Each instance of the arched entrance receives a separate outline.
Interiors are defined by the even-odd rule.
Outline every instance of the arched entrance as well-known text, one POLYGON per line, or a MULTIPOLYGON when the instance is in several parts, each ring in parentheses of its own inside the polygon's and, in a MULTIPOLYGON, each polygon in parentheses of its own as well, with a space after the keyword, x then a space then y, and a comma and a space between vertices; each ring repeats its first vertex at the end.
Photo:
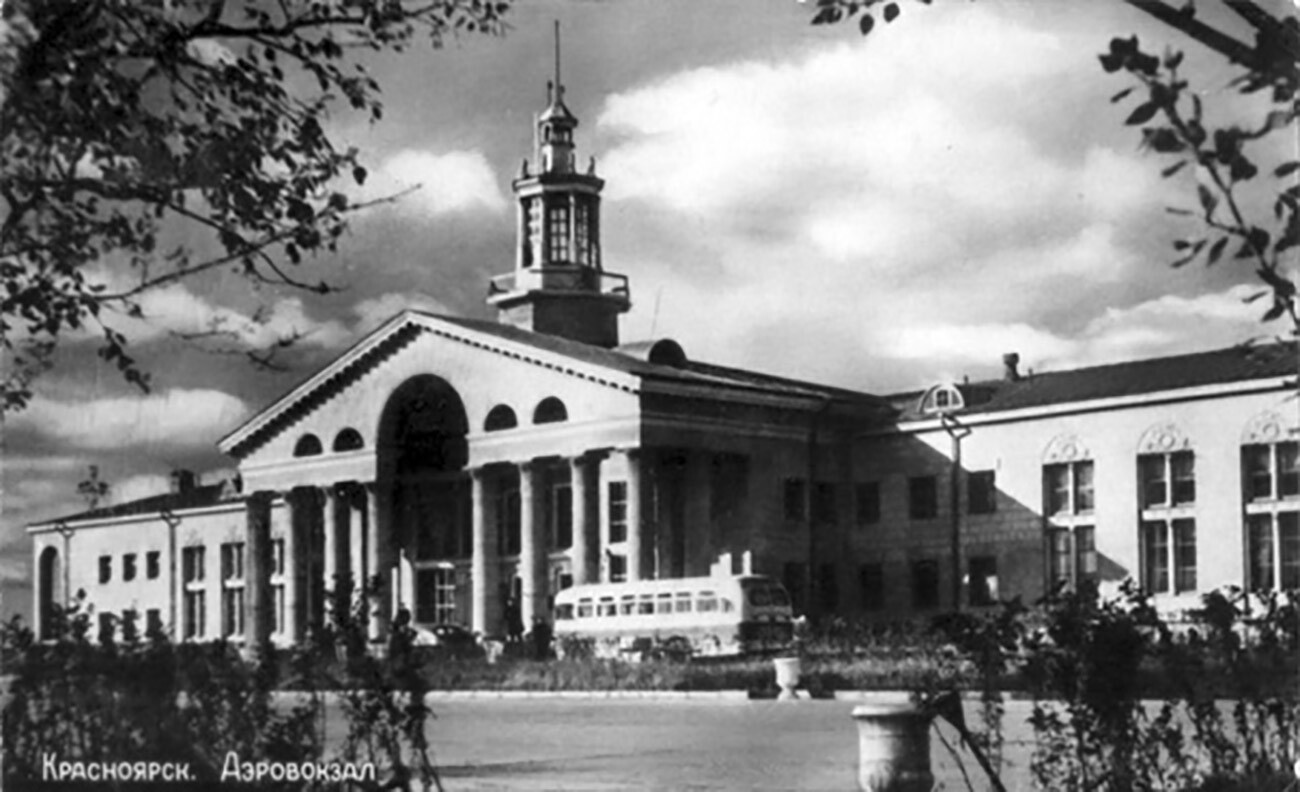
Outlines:
POLYGON ((56 610, 62 606, 59 595, 62 588, 61 566, 57 550, 53 547, 46 547, 39 556, 38 569, 38 634, 41 639, 53 638, 56 610))
POLYGON ((470 488, 464 469, 468 459, 468 421, 462 398, 446 380, 433 375, 420 375, 407 380, 393 392, 385 406, 379 427, 377 453, 378 481, 388 504, 386 523, 380 526, 392 543, 391 555, 396 571, 393 587, 395 605, 410 610, 416 623, 468 622, 468 562, 471 551, 470 528, 470 488))

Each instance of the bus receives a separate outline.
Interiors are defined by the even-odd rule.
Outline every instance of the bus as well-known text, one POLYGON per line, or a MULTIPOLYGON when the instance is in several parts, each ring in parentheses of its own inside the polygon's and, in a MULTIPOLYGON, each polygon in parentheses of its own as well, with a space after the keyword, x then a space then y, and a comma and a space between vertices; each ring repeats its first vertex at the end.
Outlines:
POLYGON ((719 657, 784 650, 793 637, 793 616, 790 598, 781 583, 760 574, 651 580, 579 585, 561 591, 556 595, 554 631, 558 653, 564 654, 566 639, 590 639, 593 655, 604 658, 639 656, 660 646, 688 656, 719 657))

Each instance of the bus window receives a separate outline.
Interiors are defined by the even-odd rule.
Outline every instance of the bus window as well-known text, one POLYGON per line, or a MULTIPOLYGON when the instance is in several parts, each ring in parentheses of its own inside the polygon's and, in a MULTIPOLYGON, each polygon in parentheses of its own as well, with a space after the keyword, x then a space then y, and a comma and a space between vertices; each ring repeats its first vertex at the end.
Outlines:
POLYGON ((698 596, 698 600, 696 604, 696 610, 699 612, 716 612, 718 609, 718 602, 716 595, 713 591, 702 591, 698 596))
POLYGON ((589 598, 583 598, 578 601, 577 614, 577 618, 590 618, 593 614, 592 600, 589 598))
POLYGON ((652 595, 646 594, 642 594, 638 604, 638 614, 654 614, 654 604, 652 595))
POLYGON ((747 593, 749 602, 752 606, 759 607, 764 607, 772 604, 769 594, 769 589, 765 587, 756 587, 748 589, 747 593))
POLYGON ((606 597, 601 597, 597 606, 597 616, 612 616, 616 615, 616 609, 614 599, 611 595, 606 597))
POLYGON ((676 596, 675 611, 679 613, 692 611, 692 595, 688 592, 679 592, 676 596))
POLYGON ((734 603, 729 599, 723 598, 720 600, 722 608, 721 607, 722 611, 728 613, 734 611, 734 603))
POLYGON ((627 594, 629 595, 623 595, 620 601, 619 610, 620 615, 631 615, 636 612, 635 601, 635 595, 627 594))
POLYGON ((574 618, 574 609, 572 603, 564 603, 557 606, 556 613, 556 620, 570 620, 574 618))
POLYGON ((774 606, 785 607, 791 605, 788 595, 783 589, 777 588, 769 588, 768 591, 771 603, 774 606))
POLYGON ((656 607, 656 613, 671 613, 673 609, 672 606, 672 593, 665 592, 658 595, 656 607))

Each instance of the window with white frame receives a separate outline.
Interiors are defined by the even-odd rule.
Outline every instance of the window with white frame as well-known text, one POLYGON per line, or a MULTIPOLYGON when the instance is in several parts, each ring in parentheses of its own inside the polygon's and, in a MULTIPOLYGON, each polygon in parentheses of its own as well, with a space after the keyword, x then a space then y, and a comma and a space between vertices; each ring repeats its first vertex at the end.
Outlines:
POLYGON ((1043 470, 1043 508, 1046 521, 1048 588, 1066 587, 1075 589, 1086 581, 1095 580, 1097 573, 1097 556, 1095 542, 1094 462, 1090 459, 1044 465, 1043 470))
POLYGON ((182 583, 183 587, 182 608, 182 639, 198 639, 203 637, 206 631, 205 574, 205 548, 200 545, 182 549, 182 583))
POLYGON ((222 614, 221 619, 222 635, 229 638, 238 638, 244 635, 244 605, 245 599, 244 542, 222 543, 220 550, 222 614))
POLYGON ((1251 591, 1262 592, 1300 588, 1300 445, 1293 441, 1248 444, 1242 447, 1242 460, 1247 558, 1245 587, 1251 591))
POLYGON ((1194 451, 1181 450, 1169 453, 1142 454, 1138 458, 1139 498, 1142 510, 1139 528, 1142 580, 1145 590, 1152 594, 1189 592, 1197 589, 1197 545, 1195 511, 1196 489, 1194 451))

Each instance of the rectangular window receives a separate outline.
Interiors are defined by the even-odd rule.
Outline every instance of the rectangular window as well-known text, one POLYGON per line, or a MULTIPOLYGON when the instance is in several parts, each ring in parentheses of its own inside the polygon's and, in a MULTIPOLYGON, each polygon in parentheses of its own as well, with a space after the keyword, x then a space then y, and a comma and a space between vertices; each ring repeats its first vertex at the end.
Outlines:
POLYGON ((1094 466, 1092 461, 1081 461, 1071 464, 1070 469, 1073 479, 1074 513, 1079 514, 1091 513, 1094 509, 1094 466))
POLYGON ((972 606, 987 606, 996 604, 998 600, 998 588, 997 559, 993 556, 976 556, 969 559, 969 598, 972 606))
POLYGON ((798 562, 788 562, 783 565, 782 582, 790 595, 793 607, 796 613, 804 611, 807 605, 806 590, 806 566, 798 562))
POLYGON ((996 495, 995 472, 990 470, 988 471, 973 471, 968 476, 968 506, 970 514, 990 514, 996 512, 996 495))
POLYGON ((1166 455, 1144 455, 1139 458, 1139 474, 1141 485, 1142 504, 1143 508, 1149 508, 1169 505, 1167 459, 1166 455))
POLYGON ((187 583, 202 582, 205 578, 205 562, 204 547, 200 546, 182 548, 182 582, 187 583))
POLYGON ((112 613, 102 612, 98 616, 98 641, 105 644, 110 643, 114 640, 116 618, 112 613))
POLYGON ((452 623, 456 621, 456 577, 454 568, 447 566, 440 566, 433 568, 421 568, 416 571, 416 605, 415 620, 422 623, 452 623))
POLYGON ((221 581, 222 587, 222 635, 231 638, 242 636, 244 632, 244 599, 245 595, 244 562, 244 554, 245 544, 237 543, 223 543, 220 548, 221 581))
POLYGON ((1070 466, 1066 464, 1045 465, 1044 473, 1045 512, 1049 515, 1067 514, 1072 513, 1071 497, 1070 466))
POLYGON ((570 258, 568 247, 570 237, 569 232, 569 212, 567 206, 551 206, 547 211, 548 223, 549 257, 551 262, 556 263, 568 262, 570 258))
POLYGON ((160 574, 160 551, 151 551, 146 554, 146 575, 147 579, 157 579, 160 574))
POLYGON ((932 559, 926 559, 912 562, 912 605, 915 610, 927 610, 937 608, 939 604, 939 597, 940 583, 938 562, 932 559))
POLYGON ((937 516, 938 512, 937 487, 937 480, 935 476, 923 476, 909 478, 909 517, 914 520, 931 519, 937 516))
POLYGON ((615 543, 627 541, 627 481, 613 481, 608 484, 608 523, 609 543, 615 543))
POLYGON ((561 550, 571 548, 573 541, 573 503, 571 486, 567 483, 556 485, 552 491, 553 495, 552 521, 555 527, 553 536, 554 548, 561 550))
POLYGON ((783 484, 783 513, 786 520, 799 521, 804 520, 806 495, 805 490, 805 480, 797 478, 786 478, 783 484))
POLYGON ((206 616, 205 593, 201 588, 194 589, 186 588, 183 596, 182 633, 184 639, 200 639, 206 634, 206 616))
POLYGON ((98 579, 101 584, 110 582, 112 573, 112 556, 100 556, 98 566, 98 579))
POLYGON ((622 582, 626 581, 627 573, 627 560, 625 555, 611 555, 608 557, 609 567, 609 582, 622 582))
POLYGON ((1253 514, 1248 517, 1247 530, 1248 552, 1248 578, 1247 585, 1250 590, 1263 592, 1273 590, 1275 583, 1274 556, 1274 523, 1272 514, 1253 514))
POLYGON ((1098 578, 1098 559, 1095 541, 1095 528, 1091 526, 1077 526, 1073 529, 1075 549, 1075 574, 1077 582, 1094 581, 1098 578))
POLYGON ((1247 500, 1270 500, 1274 498, 1273 481, 1273 446, 1265 445, 1247 445, 1242 448, 1243 475, 1247 500))
POLYGON ((1170 462, 1173 486, 1173 505, 1186 505, 1195 503, 1196 497, 1195 474, 1195 457, 1193 452, 1186 451, 1170 454, 1170 462))
POLYGON ((881 514, 880 485, 878 481, 860 483, 855 487, 856 522, 860 525, 874 524, 880 522, 881 514))
POLYGON ((133 553, 123 555, 123 565, 122 576, 124 581, 131 581, 135 579, 137 571, 137 555, 133 553))
POLYGON ((739 513, 748 497, 748 474, 749 462, 748 457, 738 454, 723 453, 714 455, 712 460, 710 482, 710 518, 715 521, 727 519, 739 513))
POLYGON ((834 483, 826 482, 817 482, 814 491, 814 516, 816 524, 825 525, 834 525, 838 523, 838 512, 836 498, 836 487, 834 483))
POLYGON ((861 565, 859 571, 859 583, 863 610, 873 611, 883 609, 885 602, 885 582, 883 565, 879 563, 861 565))
POLYGON ((1300 514, 1289 511, 1278 514, 1278 523, 1281 569, 1281 586, 1285 591, 1300 588, 1300 514))
POLYGON ((1061 586, 1072 586, 1074 581, 1072 577, 1073 561, 1072 537, 1070 528, 1051 528, 1048 533, 1049 551, 1049 585, 1053 588, 1061 586))
POLYGON ((1174 582, 1175 592, 1195 591, 1197 587, 1197 563, 1195 521, 1191 519, 1179 519, 1173 521, 1172 526, 1174 546, 1174 582))
POLYGON ((1164 593, 1170 590, 1169 546, 1168 523, 1164 521, 1152 521, 1142 523, 1144 571, 1144 586, 1149 593, 1164 593))
POLYGON ((145 633, 146 637, 150 637, 163 634, 163 630, 160 610, 155 608, 146 610, 146 618, 145 633))
POLYGON ((502 480, 496 499, 497 505, 496 519, 498 531, 498 547, 501 555, 519 555, 521 546, 521 503, 519 490, 517 484, 509 480, 502 480))
POLYGON ((838 571, 835 564, 821 564, 818 568, 817 588, 820 608, 824 612, 832 612, 838 609, 839 603, 838 582, 837 577, 838 571))
POLYGON ((1294 497, 1300 494, 1300 445, 1295 442, 1277 443, 1278 498, 1294 497))

